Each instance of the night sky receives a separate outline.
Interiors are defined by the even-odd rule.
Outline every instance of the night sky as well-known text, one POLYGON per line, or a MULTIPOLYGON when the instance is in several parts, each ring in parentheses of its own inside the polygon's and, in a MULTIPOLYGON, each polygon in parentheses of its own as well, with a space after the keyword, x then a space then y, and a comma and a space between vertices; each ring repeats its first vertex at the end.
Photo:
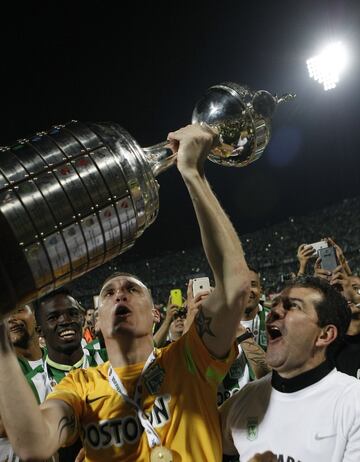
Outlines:
MULTIPOLYGON (((297 101, 278 107, 274 117, 272 139, 260 160, 243 169, 229 169, 208 163, 207 174, 213 187, 240 234, 253 231, 296 215, 303 215, 345 198, 359 195, 360 173, 360 84, 359 80, 360 32, 360 1, 277 1, 194 1, 177 1, 117 2, 110 7, 110 2, 38 2, 32 6, 16 6, 1 17, 1 127, 0 144, 5 145, 57 123, 73 119, 96 122, 112 120, 126 128, 142 146, 148 146, 166 139, 167 133, 190 122, 194 104, 209 86, 225 81, 232 81, 275 93, 296 92, 297 101), (328 92, 307 76, 306 59, 316 53, 321 45, 339 39, 349 47, 351 63, 337 88, 328 92)), ((173 168, 160 176, 160 212, 156 222, 145 232, 131 252, 150 256, 166 250, 187 248, 199 244, 199 236, 191 204, 177 169, 173 168)))

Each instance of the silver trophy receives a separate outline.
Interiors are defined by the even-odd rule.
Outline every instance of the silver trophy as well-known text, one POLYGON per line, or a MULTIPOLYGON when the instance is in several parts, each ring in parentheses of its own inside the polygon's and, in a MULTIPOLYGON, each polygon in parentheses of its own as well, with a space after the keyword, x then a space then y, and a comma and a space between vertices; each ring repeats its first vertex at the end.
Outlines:
MULTIPOLYGON (((69 282, 106 262, 130 248, 157 216, 159 207, 157 175, 174 164, 175 156, 165 143, 142 149, 131 135, 116 123, 82 123, 73 121, 65 125, 56 125, 46 132, 40 132, 9 147, 0 147, 0 288, 1 292, 0 311, 3 315, 69 282)), ((277 104, 295 97, 289 94, 279 98, 264 91, 252 92, 245 87, 232 83, 225 83, 211 87, 195 106, 192 123, 205 123, 219 132, 219 144, 209 153, 209 159, 221 165, 243 167, 260 157, 270 138, 270 118, 277 104)))

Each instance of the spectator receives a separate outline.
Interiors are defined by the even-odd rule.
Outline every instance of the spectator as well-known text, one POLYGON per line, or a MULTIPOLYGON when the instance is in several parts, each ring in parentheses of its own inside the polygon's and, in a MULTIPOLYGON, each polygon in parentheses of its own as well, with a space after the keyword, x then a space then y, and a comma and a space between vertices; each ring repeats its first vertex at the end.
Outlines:
POLYGON ((227 375, 219 386, 218 393, 218 405, 221 405, 224 401, 244 387, 248 382, 261 378, 268 373, 270 369, 266 364, 264 351, 267 345, 266 330, 266 319, 270 310, 262 305, 260 302, 261 293, 260 276, 256 270, 250 267, 251 287, 249 296, 241 322, 237 330, 238 354, 227 375))
POLYGON ((170 325, 169 332, 169 343, 173 342, 179 339, 184 333, 184 325, 187 313, 186 314, 186 309, 180 309, 175 313, 174 318, 170 325))
POLYGON ((99 308, 95 308, 93 315, 93 323, 94 329, 93 327, 95 337, 91 342, 86 345, 84 349, 89 351, 91 355, 96 359, 96 364, 100 364, 108 360, 108 357, 104 340, 100 327, 99 320, 99 308))
POLYGON ((171 325, 176 317, 178 317, 177 314, 182 308, 181 306, 171 304, 171 300, 169 296, 168 302, 165 313, 165 317, 154 335, 154 345, 160 348, 161 347, 165 346, 171 342, 169 335, 170 335, 170 331, 171 325))
POLYGON ((86 343, 90 343, 95 338, 94 325, 94 313, 95 309, 91 307, 90 307, 86 309, 84 318, 83 335, 84 340, 85 339, 86 343))
POLYGON ((250 330, 253 335, 256 342, 265 350, 267 345, 266 328, 266 318, 270 310, 259 303, 261 294, 260 275, 256 270, 250 267, 251 281, 251 289, 248 301, 242 318, 241 323, 245 328, 250 330))
POLYGON ((360 278, 356 276, 349 276, 340 264, 339 267, 333 272, 330 283, 335 286, 341 288, 341 292, 348 301, 351 312, 351 322, 342 346, 335 356, 335 367, 340 371, 360 379, 360 278))
MULTIPOLYGON (((44 352, 41 348, 40 349, 35 316, 33 310, 33 305, 25 305, 25 306, 11 313, 8 319, 9 331, 10 340, 13 346, 23 373, 25 375, 32 370, 43 364, 44 352)), ((0 421, 0 461, 6 461, 19 462, 19 458, 14 453, 12 446, 6 436, 5 429, 0 421)))
POLYGON ((33 305, 26 305, 11 314, 8 319, 10 338, 11 342, 14 347, 19 362, 24 375, 43 363, 44 350, 40 348, 38 331, 36 323, 36 320, 33 309, 33 305))
POLYGON ((154 303, 154 313, 153 332, 154 336, 155 334, 161 326, 163 319, 165 319, 165 315, 163 313, 163 309, 167 310, 166 309, 162 304, 158 304, 154 303))
POLYGON ((278 460, 350 462, 360 460, 360 385, 357 380, 333 369, 326 358, 346 334, 351 316, 346 300, 324 280, 307 276, 291 283, 274 302, 267 324, 269 340, 266 358, 269 365, 274 369, 272 373, 260 380, 248 384, 245 388, 225 402, 221 409, 224 447, 224 452, 229 455, 239 453, 241 460, 247 460, 258 451, 269 449, 276 455, 278 460))
POLYGON ((245 329, 241 322, 238 327, 237 334, 238 354, 228 373, 218 387, 217 400, 218 406, 222 405, 225 401, 240 390, 248 383, 256 379, 259 379, 266 375, 270 370, 265 361, 265 353, 261 346, 255 341, 254 336, 249 329, 245 329))

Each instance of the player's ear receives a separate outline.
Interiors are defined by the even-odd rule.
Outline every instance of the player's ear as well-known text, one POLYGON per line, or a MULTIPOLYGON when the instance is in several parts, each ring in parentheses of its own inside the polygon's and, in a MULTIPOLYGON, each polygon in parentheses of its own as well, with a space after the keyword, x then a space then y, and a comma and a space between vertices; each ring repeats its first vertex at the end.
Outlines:
POLYGON ((316 345, 319 346, 323 347, 327 347, 332 343, 334 342, 338 335, 338 331, 336 326, 331 324, 330 324, 321 328, 321 332, 317 340, 316 345))

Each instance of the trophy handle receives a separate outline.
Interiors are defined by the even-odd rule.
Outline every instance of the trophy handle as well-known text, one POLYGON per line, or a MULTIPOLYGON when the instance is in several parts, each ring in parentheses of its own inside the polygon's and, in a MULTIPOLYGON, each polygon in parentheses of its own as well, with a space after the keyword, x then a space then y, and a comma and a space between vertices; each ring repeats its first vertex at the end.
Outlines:
POLYGON ((284 103, 282 102, 287 102, 295 99, 296 98, 296 94, 294 93, 286 93, 279 97, 275 96, 275 97, 277 104, 284 103))
POLYGON ((176 156, 173 152, 168 146, 168 141, 164 141, 150 147, 142 148, 145 155, 151 167, 152 172, 155 178, 160 174, 168 169, 175 164, 176 156))

